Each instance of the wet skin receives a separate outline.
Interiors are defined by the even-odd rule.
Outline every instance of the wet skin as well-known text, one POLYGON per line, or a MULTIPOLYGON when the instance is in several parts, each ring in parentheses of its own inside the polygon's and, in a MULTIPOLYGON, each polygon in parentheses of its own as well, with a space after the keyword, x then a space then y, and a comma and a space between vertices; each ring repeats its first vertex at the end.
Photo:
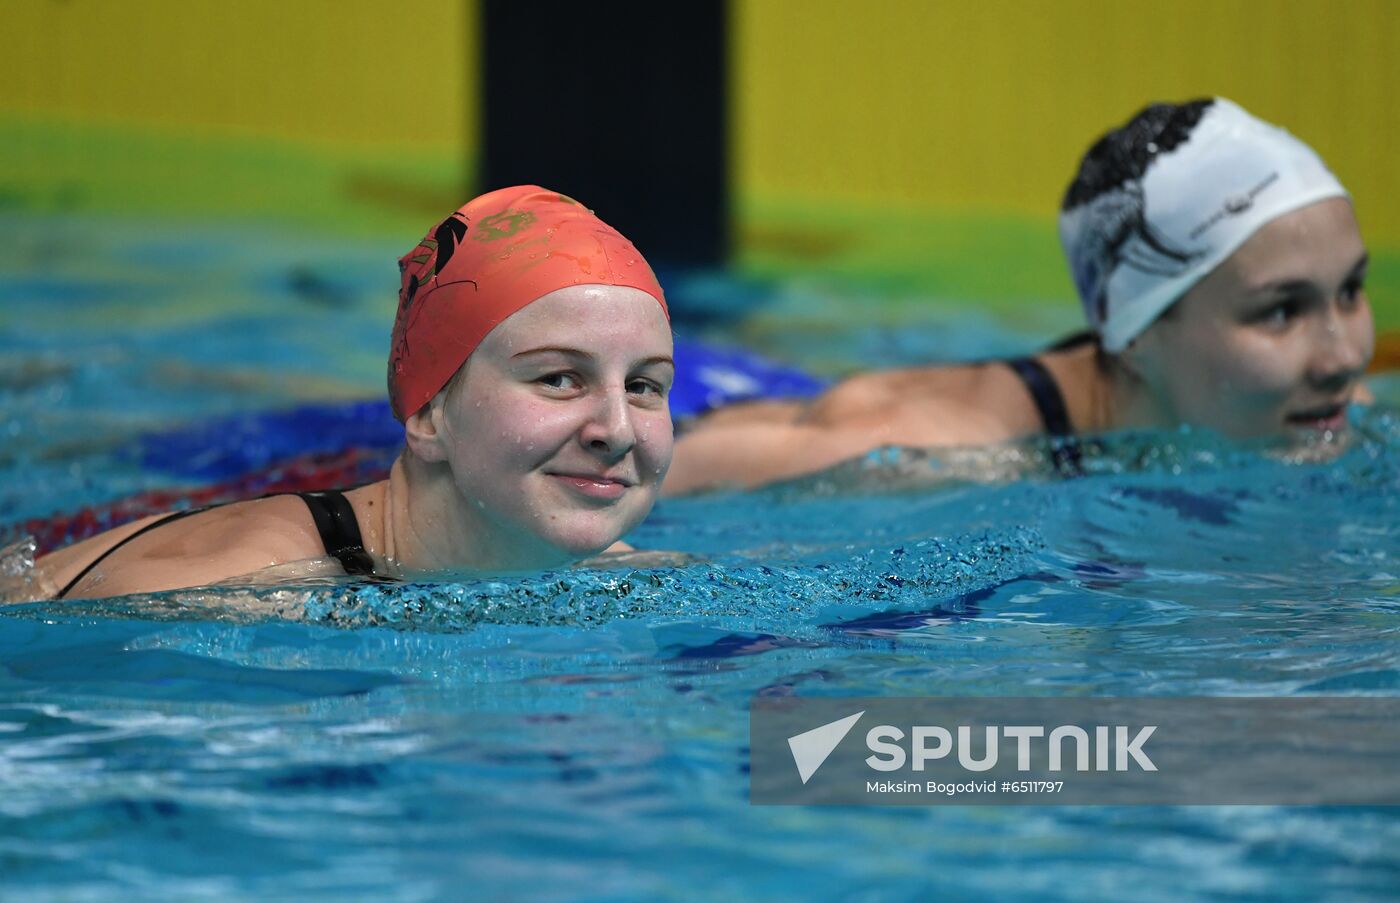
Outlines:
MULTIPOLYGON (((402 572, 533 569, 571 563, 609 549, 649 512, 671 459, 672 431, 667 399, 674 372, 670 326, 656 300, 636 289, 581 284, 547 294, 511 316, 488 335, 450 384, 405 423, 406 448, 387 479, 347 492, 368 553, 402 572)), ((298 577, 339 573, 339 567, 329 559, 306 505, 295 496, 279 496, 218 507, 146 533, 104 558, 67 597, 112 596, 204 585, 295 565, 298 577)), ((36 568, 35 598, 49 597, 99 556, 153 520, 148 517, 41 558, 36 568)))
POLYGON ((1346 405, 1352 400, 1374 349, 1374 325, 1364 290, 1367 255, 1349 200, 1332 198, 1294 211, 1265 225, 1183 297, 1119 357, 1141 380, 1143 398, 1133 400, 1133 419, 1142 425, 1169 426, 1184 423, 1200 425, 1236 439, 1256 439, 1344 429, 1346 405))
MULTIPOLYGON (((1367 257, 1349 200, 1332 198, 1294 211, 1265 225, 1105 367, 1091 344, 1038 355, 1061 389, 1075 433, 1197 425, 1236 439, 1295 439, 1345 431, 1345 405, 1365 391, 1359 380, 1375 346, 1372 318, 1363 290, 1367 257)), ((717 486, 752 486, 815 472, 883 446, 938 447, 986 445, 1031 436, 1044 428, 1024 385, 1006 367, 994 362, 967 366, 925 367, 864 373, 846 379, 811 402, 769 402, 737 407, 702 420, 678 445, 666 492, 676 494, 717 486)))
POLYGON ((406 423, 410 447, 424 462, 445 465, 460 503, 447 516, 451 534, 478 547, 473 556, 530 567, 569 561, 604 551, 648 514, 671 460, 673 437, 667 398, 674 375, 670 327, 657 301, 635 288, 584 285, 557 290, 521 309, 489 334, 447 389, 406 423))

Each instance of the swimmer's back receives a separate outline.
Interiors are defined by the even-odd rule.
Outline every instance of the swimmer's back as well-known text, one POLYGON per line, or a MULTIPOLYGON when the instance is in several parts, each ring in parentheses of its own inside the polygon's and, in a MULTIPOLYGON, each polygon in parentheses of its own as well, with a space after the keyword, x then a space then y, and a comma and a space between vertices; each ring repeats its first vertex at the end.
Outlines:
POLYGON ((216 507, 162 524, 170 515, 148 517, 47 555, 36 562, 36 577, 43 595, 54 598, 67 586, 63 598, 90 598, 152 592, 212 583, 291 561, 316 558, 326 554, 311 513, 299 496, 277 496, 216 507))
POLYGON ((930 447, 988 443, 1012 439, 1039 430, 1039 415, 1019 379, 1000 361, 951 366, 910 368, 861 374, 847 379, 813 401, 795 422, 816 427, 876 431, 889 434, 890 444, 930 447))
MULTIPOLYGON (((664 487, 667 494, 679 494, 715 486, 750 487, 824 469, 880 446, 939 448, 993 444, 1040 434, 1047 429, 1044 406, 1021 376, 1004 360, 959 365, 918 367, 859 374, 842 381, 811 402, 736 412, 728 417, 705 417, 680 440, 664 487)), ((1068 428, 1087 419, 1087 411, 1071 391, 1083 378, 1078 374, 1093 363, 1096 350, 1092 344, 1079 344, 1036 356, 1057 396, 1065 402, 1068 428)))

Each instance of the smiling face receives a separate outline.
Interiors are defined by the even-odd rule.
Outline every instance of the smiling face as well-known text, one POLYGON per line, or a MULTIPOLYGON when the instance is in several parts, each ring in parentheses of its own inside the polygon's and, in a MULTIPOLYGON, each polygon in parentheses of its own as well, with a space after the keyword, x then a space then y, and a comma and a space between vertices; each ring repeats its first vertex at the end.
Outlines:
POLYGON ((1120 356, 1140 378, 1159 425, 1198 424, 1238 439, 1336 433, 1345 427, 1345 406, 1351 399, 1374 349, 1374 325, 1364 291, 1366 253, 1349 200, 1331 198, 1294 211, 1263 226, 1226 260, 1191 289, 1120 356))
POLYGON ((471 542, 499 550, 496 559, 545 565, 586 557, 606 549, 648 515, 671 459, 673 436, 667 398, 674 375, 670 326, 657 300, 635 288, 582 284, 551 292, 510 316, 485 338, 447 389, 433 403, 443 456, 462 501, 471 542))

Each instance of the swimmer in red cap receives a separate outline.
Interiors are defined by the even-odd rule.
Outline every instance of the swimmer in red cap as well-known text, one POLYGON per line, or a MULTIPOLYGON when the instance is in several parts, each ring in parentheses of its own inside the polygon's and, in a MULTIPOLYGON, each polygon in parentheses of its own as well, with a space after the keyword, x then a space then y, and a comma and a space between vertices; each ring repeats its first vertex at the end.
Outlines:
POLYGON ((1374 350, 1374 328, 1364 289, 1368 258, 1349 195, 1315 152, 1285 130, 1259 120, 1228 100, 1220 98, 1149 106, 1091 146, 1065 196, 1058 227, 1090 329, 1030 357, 958 366, 930 366, 853 375, 810 403, 756 402, 709 414, 678 444, 666 491, 675 493, 726 485, 753 486, 817 471, 883 446, 926 447, 977 446, 1042 435, 1056 436, 1055 462, 1063 473, 1079 469, 1075 436, 1131 429, 1175 429, 1187 424, 1231 439, 1304 444, 1316 455, 1334 452, 1346 434, 1348 404, 1369 399, 1361 378, 1374 350))
POLYGON ((43 557, 36 564, 36 589, 53 598, 104 597, 269 577, 329 573, 394 576, 407 572, 524 570, 564 565, 622 546, 618 540, 649 513, 672 456, 672 430, 667 398, 674 372, 668 314, 662 290, 646 261, 629 241, 575 201, 535 186, 506 188, 475 198, 450 216, 400 261, 401 287, 389 358, 388 385, 393 412, 404 424, 405 446, 388 479, 347 491, 278 496, 140 520, 43 557))

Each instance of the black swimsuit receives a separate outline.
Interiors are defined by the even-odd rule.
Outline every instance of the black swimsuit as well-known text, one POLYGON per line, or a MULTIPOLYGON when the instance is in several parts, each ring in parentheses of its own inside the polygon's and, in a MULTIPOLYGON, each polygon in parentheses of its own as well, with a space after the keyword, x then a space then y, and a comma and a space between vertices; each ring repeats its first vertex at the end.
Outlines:
POLYGON ((1038 411, 1046 433, 1053 437, 1065 437, 1073 434, 1064 399, 1052 375, 1039 361, 1032 357, 1023 357, 1005 361, 1006 365, 1019 377, 1027 389, 1038 411))
MULTIPOLYGON (((374 576, 373 561, 363 546, 363 540, 351 505, 341 491, 330 491, 297 493, 309 509, 327 554, 339 560, 348 575, 374 576)), ((169 514, 131 533, 108 549, 83 568, 54 598, 62 599, 99 564, 118 549, 140 536, 157 528, 181 519, 220 506, 208 506, 169 514)))
POLYGON ((1082 473, 1080 445, 1074 438, 1074 433, 1063 396, 1051 374, 1039 361, 1031 357, 1021 357, 1004 362, 1022 382, 1029 393, 1039 413, 1045 431, 1051 438, 1053 460, 1058 471, 1065 475, 1078 475, 1082 473))

